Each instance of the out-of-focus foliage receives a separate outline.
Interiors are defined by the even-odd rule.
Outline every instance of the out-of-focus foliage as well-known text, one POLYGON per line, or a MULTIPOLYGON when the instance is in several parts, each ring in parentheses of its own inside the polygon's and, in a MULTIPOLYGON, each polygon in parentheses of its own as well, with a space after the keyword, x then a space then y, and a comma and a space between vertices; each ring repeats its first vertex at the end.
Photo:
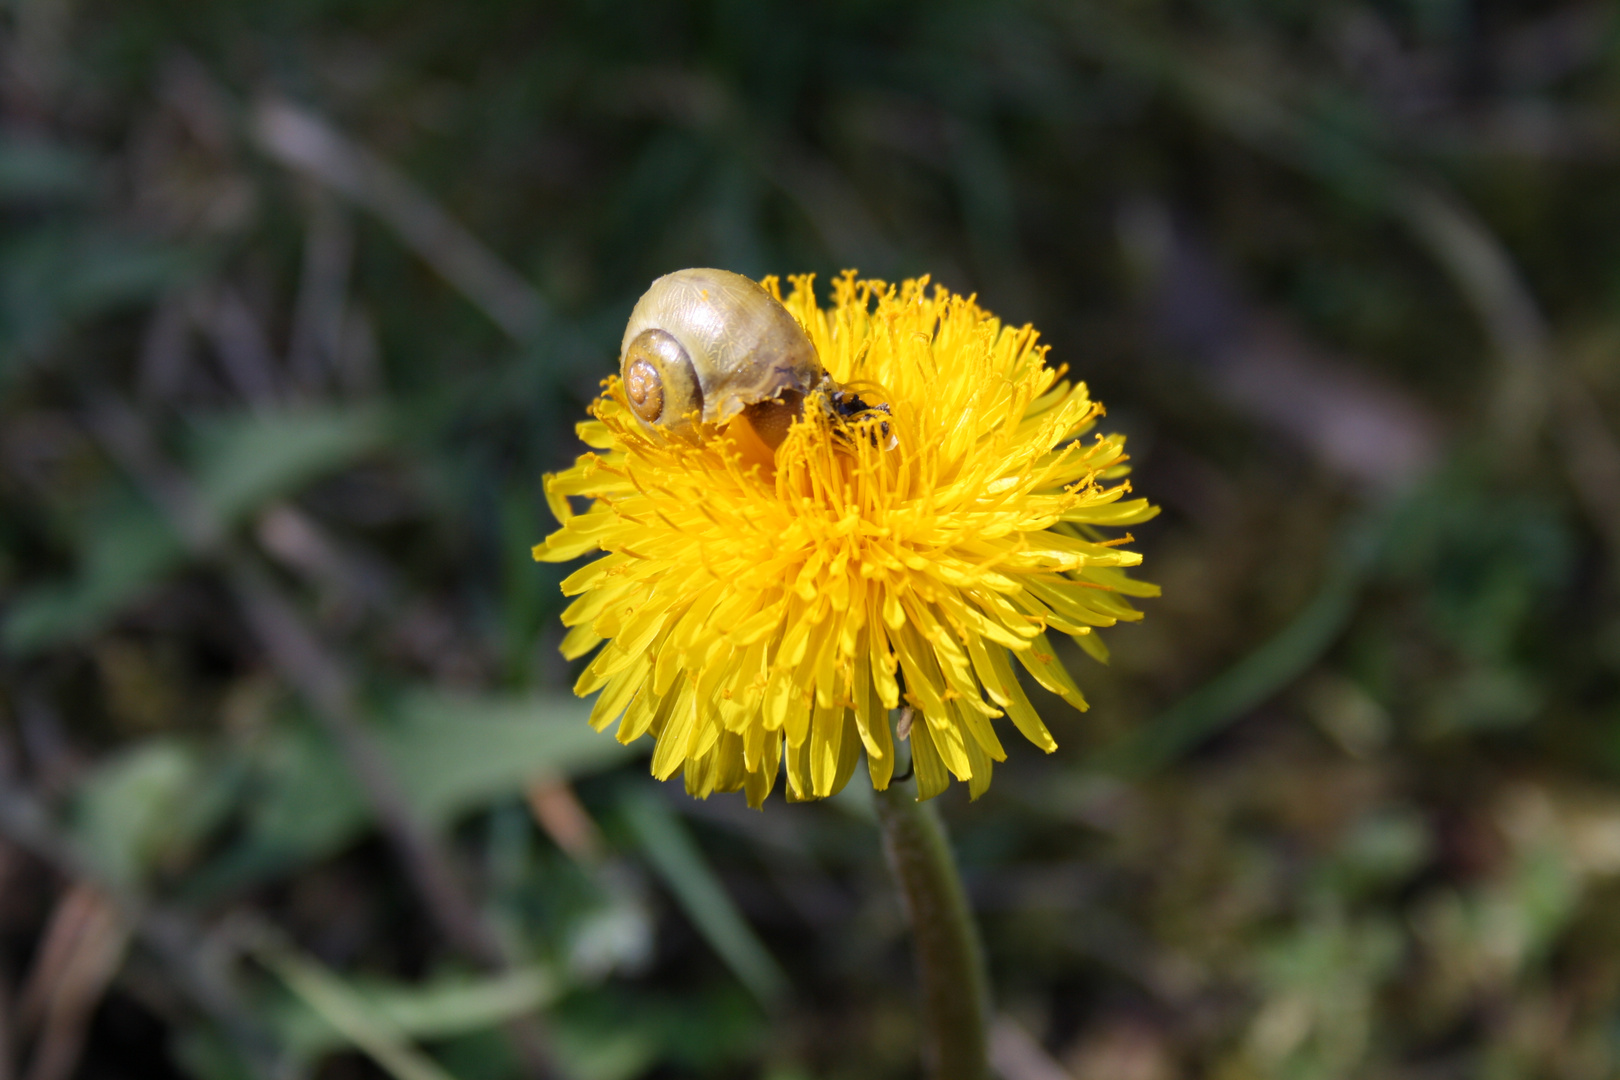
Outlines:
POLYGON ((1163 595, 1143 623, 1110 633, 1111 666, 1070 656, 1095 706, 1084 717, 1030 688, 1062 745, 1051 758, 1016 751, 987 799, 942 796, 989 945, 1004 1077, 1035 1080, 1041 1053, 1078 1080, 1611 1077, 1620 1065, 1620 214, 1620 10, 1604 2, 1132 2, 567 4, 7 0, 0 12, 0 1055, 27 1077, 521 1076, 546 1062, 574 1078, 916 1076, 908 948, 860 797, 753 813, 657 790, 640 757, 589 731, 557 650, 560 571, 527 558, 549 525, 538 477, 577 453, 572 424, 610 370, 627 310, 652 277, 680 266, 934 276, 1042 334, 1131 437, 1137 488, 1167 509, 1138 536, 1163 595))

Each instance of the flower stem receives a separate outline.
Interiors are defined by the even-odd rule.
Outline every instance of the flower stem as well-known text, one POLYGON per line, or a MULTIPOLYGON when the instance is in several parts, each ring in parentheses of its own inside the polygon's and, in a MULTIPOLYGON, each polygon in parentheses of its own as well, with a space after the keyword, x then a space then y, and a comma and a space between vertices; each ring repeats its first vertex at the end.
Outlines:
POLYGON ((982 949, 956 865, 939 816, 931 804, 916 802, 908 785, 894 784, 876 795, 875 803, 888 862, 896 878, 913 933, 923 1012, 923 1056, 930 1080, 988 1080, 986 1024, 988 996, 982 949))

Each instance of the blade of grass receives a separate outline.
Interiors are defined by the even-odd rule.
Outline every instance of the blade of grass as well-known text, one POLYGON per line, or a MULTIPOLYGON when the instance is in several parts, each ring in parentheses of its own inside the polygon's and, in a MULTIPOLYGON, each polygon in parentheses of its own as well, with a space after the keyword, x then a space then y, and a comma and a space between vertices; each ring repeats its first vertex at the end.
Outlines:
POLYGON ((402 240, 517 342, 531 339, 549 315, 545 302, 523 276, 510 267, 405 176, 313 114, 278 99, 259 102, 252 112, 251 129, 256 145, 271 158, 322 183, 368 209, 393 228, 402 240))
POLYGON ((774 1008, 786 998, 789 983, 785 975, 726 892, 688 831, 667 805, 654 794, 635 789, 623 797, 620 808, 645 853, 685 913, 714 950, 763 1006, 774 1008))
POLYGON ((313 960, 283 946, 266 944, 255 950, 255 955, 293 994, 349 1041, 363 1051, 396 1080, 456 1080, 450 1074, 430 1058, 407 1042, 397 1027, 369 1008, 362 996, 353 990, 340 978, 313 960))
POLYGON ((1140 779, 1164 767, 1274 695, 1298 677, 1332 645, 1350 619, 1363 577, 1352 565, 1336 567, 1311 602, 1279 633, 1221 674, 1158 715, 1151 722, 1101 751, 1090 763, 1093 768, 1129 779, 1140 779))
MULTIPOLYGON (((547 1005, 556 998, 562 988, 546 969, 523 967, 488 977, 456 975, 438 977, 418 986, 393 983, 347 983, 348 992, 356 996, 370 1014, 402 1039, 438 1039, 495 1027, 547 1005)), ((350 1045, 346 1034, 306 1003, 295 1007, 281 1017, 278 1027, 288 1048, 311 1057, 350 1045)))
POLYGON ((1164 84, 1197 115, 1234 139, 1283 164, 1307 173, 1348 199, 1379 207, 1402 224, 1451 278, 1462 299, 1472 307, 1496 354, 1489 416, 1506 459, 1521 455, 1544 424, 1549 403, 1550 347, 1545 320, 1511 253, 1470 207, 1435 178, 1403 167, 1382 147, 1376 115, 1348 98, 1338 98, 1335 112, 1283 100, 1264 83, 1240 74, 1236 66, 1208 62, 1188 47, 1098 3, 1062 8, 1079 49, 1164 84))
POLYGON ((1279 632, 1241 660, 1133 732, 1093 756, 1091 768, 1127 779, 1140 779, 1163 768, 1273 696, 1304 674, 1341 636, 1354 613, 1363 586, 1396 529, 1418 507, 1424 506, 1437 479, 1431 478, 1397 500, 1349 523, 1333 560, 1314 598, 1279 632))

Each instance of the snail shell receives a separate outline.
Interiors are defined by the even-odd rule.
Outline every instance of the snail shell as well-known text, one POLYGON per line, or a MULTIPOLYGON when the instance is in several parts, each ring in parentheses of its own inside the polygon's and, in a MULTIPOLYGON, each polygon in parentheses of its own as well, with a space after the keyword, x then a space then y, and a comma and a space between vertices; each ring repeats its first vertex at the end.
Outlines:
POLYGON ((813 345, 793 316, 758 284, 741 275, 718 269, 686 269, 656 279, 634 307, 626 328, 621 349, 621 373, 630 407, 645 426, 670 431, 686 431, 694 420, 715 425, 744 412, 764 442, 775 447, 802 408, 803 397, 826 377, 813 345))

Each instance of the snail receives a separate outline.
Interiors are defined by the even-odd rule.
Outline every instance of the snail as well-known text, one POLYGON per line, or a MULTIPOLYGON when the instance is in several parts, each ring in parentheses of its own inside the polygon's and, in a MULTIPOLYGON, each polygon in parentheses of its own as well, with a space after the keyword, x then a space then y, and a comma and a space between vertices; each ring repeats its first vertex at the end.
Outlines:
POLYGON ((681 435, 690 434, 695 423, 721 424, 740 415, 769 451, 777 448, 802 410, 806 396, 819 389, 829 411, 844 419, 873 410, 889 413, 888 405, 869 405, 856 391, 838 386, 823 369, 812 340, 785 307, 756 282, 739 274, 719 269, 696 268, 677 271, 656 279, 632 310, 621 346, 621 371, 627 403, 644 426, 681 435))
POLYGON ((687 433, 695 421, 718 425, 742 413, 767 446, 776 447, 802 409, 805 395, 829 382, 810 338, 783 305, 752 280, 732 272, 715 269, 683 269, 656 279, 634 307, 625 330, 621 353, 621 373, 629 406, 644 426, 674 433, 687 433))

